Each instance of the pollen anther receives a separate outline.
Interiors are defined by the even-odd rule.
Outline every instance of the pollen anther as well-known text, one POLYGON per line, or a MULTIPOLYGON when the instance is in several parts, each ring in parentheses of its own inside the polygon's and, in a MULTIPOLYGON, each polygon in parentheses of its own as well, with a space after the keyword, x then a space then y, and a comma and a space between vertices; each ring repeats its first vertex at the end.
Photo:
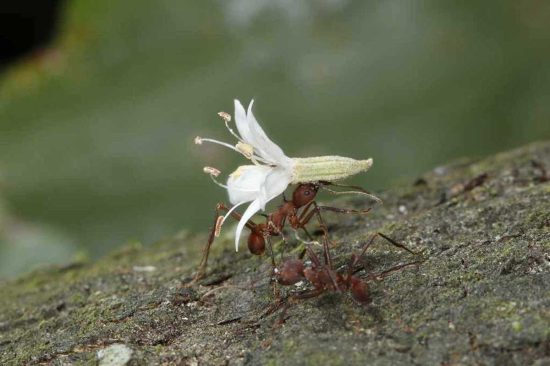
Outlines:
POLYGON ((217 177, 221 174, 221 171, 215 168, 206 166, 206 167, 203 168, 203 172, 212 176, 217 177))

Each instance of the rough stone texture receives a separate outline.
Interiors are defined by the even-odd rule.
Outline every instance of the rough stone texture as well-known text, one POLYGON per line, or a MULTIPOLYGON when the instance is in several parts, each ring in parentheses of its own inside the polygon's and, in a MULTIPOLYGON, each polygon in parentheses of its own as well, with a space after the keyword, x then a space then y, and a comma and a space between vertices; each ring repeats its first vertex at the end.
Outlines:
MULTIPOLYGON (((50 268, 35 272, 0 286, 0 364, 96 364, 98 352, 114 344, 122 344, 132 350, 130 364, 371 364, 375 365, 418 364, 550 365, 550 172, 550 142, 535 144, 477 161, 462 161, 435 169, 414 182, 391 189, 380 195, 385 203, 366 216, 327 214, 336 264, 341 265, 376 231, 381 231, 416 250, 423 250, 426 261, 416 269, 406 269, 371 284, 372 303, 368 306, 357 305, 348 294, 327 293, 315 298, 296 302, 287 310, 284 324, 280 325, 281 309, 262 317, 275 302, 269 279, 270 261, 252 256, 245 251, 233 253, 231 226, 224 227, 225 234, 215 242, 209 274, 201 286, 185 287, 195 269, 206 235, 191 236, 184 234, 162 241, 151 247, 129 246, 96 263, 75 263, 62 268, 50 268)), ((377 273, 398 263, 412 261, 411 255, 396 249, 379 240, 361 261, 369 273, 377 273)), ((349 198, 333 202, 336 206, 362 208, 371 204, 365 199, 349 198)), ((282 288, 283 295, 292 289, 282 288)))

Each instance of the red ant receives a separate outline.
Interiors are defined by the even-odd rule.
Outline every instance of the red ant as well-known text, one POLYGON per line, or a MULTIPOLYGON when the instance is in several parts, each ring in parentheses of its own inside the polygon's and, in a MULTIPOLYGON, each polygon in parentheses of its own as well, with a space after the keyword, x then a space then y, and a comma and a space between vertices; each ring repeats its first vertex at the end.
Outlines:
MULTIPOLYGON (((312 237, 304 226, 315 216, 316 217, 323 232, 325 240, 325 245, 328 245, 328 230, 320 213, 321 209, 341 213, 367 214, 371 209, 359 210, 344 209, 326 206, 319 206, 314 200, 320 187, 328 185, 337 185, 330 182, 321 181, 317 183, 305 183, 299 184, 293 192, 291 201, 284 198, 283 204, 276 210, 270 214, 266 215, 266 222, 257 224, 250 220, 244 225, 251 231, 248 237, 248 248, 251 253, 257 255, 261 255, 265 252, 266 242, 271 247, 270 238, 273 236, 283 236, 283 241, 285 241, 282 231, 287 221, 294 230, 303 229, 311 241, 312 237)), ((220 211, 229 211, 229 209, 224 203, 218 203, 216 210, 215 223, 210 233, 198 271, 195 277, 194 282, 204 276, 211 246, 220 229, 221 218, 220 211)), ((374 197, 360 187, 352 186, 340 186, 357 189, 359 193, 374 197)), ((241 218, 241 214, 233 210, 230 214, 238 222, 241 218)), ((275 262, 273 256, 273 252, 271 249, 273 267, 275 267, 275 262)), ((343 193, 333 191, 333 193, 343 193)))
POLYGON ((377 274, 369 274, 366 279, 362 279, 355 275, 359 270, 354 269, 357 264, 377 236, 381 236, 393 245, 405 250, 414 255, 418 254, 381 233, 375 233, 364 246, 359 256, 352 254, 349 262, 345 267, 345 272, 342 274, 333 268, 331 257, 328 246, 324 245, 324 252, 325 262, 322 264, 319 258, 308 244, 306 247, 306 251, 311 263, 310 267, 304 266, 303 260, 297 259, 288 259, 277 269, 275 269, 275 276, 279 284, 286 286, 293 285, 303 280, 307 280, 313 287, 313 289, 291 295, 295 299, 304 299, 318 296, 325 292, 329 291, 338 292, 349 291, 354 299, 361 304, 366 304, 370 303, 369 289, 367 281, 375 279, 379 280, 398 270, 419 264, 421 262, 413 262, 399 265, 377 274))

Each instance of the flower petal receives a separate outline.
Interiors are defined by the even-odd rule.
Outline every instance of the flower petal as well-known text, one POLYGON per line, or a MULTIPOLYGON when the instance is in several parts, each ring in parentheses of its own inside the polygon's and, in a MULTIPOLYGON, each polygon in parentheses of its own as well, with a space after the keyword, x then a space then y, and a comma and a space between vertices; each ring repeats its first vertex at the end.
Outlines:
POLYGON ((250 102, 247 113, 240 102, 241 101, 234 99, 235 109, 235 120, 236 126, 243 140, 252 146, 257 154, 271 163, 279 165, 289 165, 290 160, 283 152, 281 148, 269 139, 255 118, 252 112, 253 100, 250 102))
POLYGON ((278 145, 269 139, 257 121, 252 111, 254 100, 251 101, 248 107, 247 116, 247 120, 249 132, 253 141, 252 145, 258 149, 260 156, 277 163, 282 164, 286 164, 289 159, 278 145))
POLYGON ((232 173, 230 175, 227 182, 227 190, 229 195, 229 199, 232 204, 236 204, 255 200, 260 194, 261 187, 265 184, 266 178, 273 168, 261 165, 245 165, 239 167, 232 173))
POLYGON ((239 100, 235 99, 234 101, 235 111, 235 123, 238 130, 242 139, 247 143, 254 146, 254 141, 251 134, 248 121, 246 112, 243 106, 239 100))
POLYGON ((243 214, 240 221, 239 222, 236 230, 235 239, 235 248, 237 252, 238 250, 240 236, 244 227, 248 221, 254 214, 260 210, 260 201, 261 200, 257 199, 251 203, 243 214))
POLYGON ((283 167, 278 168, 272 168, 272 170, 267 176, 264 183, 261 186, 259 197, 260 201, 260 208, 265 211, 265 206, 269 201, 283 193, 290 183, 292 179, 291 176, 291 172, 287 169, 283 167))

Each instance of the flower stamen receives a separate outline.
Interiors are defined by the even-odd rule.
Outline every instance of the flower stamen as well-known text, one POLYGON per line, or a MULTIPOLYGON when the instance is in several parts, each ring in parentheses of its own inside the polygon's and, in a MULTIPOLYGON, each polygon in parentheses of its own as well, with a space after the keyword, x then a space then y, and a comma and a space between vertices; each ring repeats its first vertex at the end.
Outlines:
POLYGON ((219 186, 225 189, 227 189, 227 186, 217 181, 216 177, 218 177, 221 173, 222 172, 217 169, 212 167, 209 167, 207 166, 203 168, 203 172, 209 175, 213 182, 219 186))
POLYGON ((227 147, 240 153, 240 151, 236 149, 233 145, 220 141, 214 139, 197 137, 195 139, 195 143, 201 145, 202 145, 203 142, 209 142, 221 145, 227 147))
POLYGON ((227 147, 243 155, 248 159, 252 161, 259 166, 258 161, 263 162, 266 164, 270 163, 264 159, 253 154, 253 147, 250 145, 243 142, 239 142, 236 146, 231 145, 227 143, 213 139, 208 138, 204 138, 197 136, 194 140, 195 144, 201 145, 205 142, 209 142, 227 147))
POLYGON ((221 171, 217 169, 212 167, 207 166, 203 168, 203 172, 207 174, 209 174, 215 177, 218 177, 221 173, 221 171))
POLYGON ((243 143, 244 143, 244 141, 229 125, 230 120, 231 122, 231 116, 229 113, 221 111, 222 112, 218 112, 218 116, 220 116, 223 120, 227 129, 237 140, 243 143))
POLYGON ((218 116, 219 116, 227 123, 229 123, 231 120, 231 115, 228 113, 223 111, 219 111, 221 112, 218 112, 218 116))

